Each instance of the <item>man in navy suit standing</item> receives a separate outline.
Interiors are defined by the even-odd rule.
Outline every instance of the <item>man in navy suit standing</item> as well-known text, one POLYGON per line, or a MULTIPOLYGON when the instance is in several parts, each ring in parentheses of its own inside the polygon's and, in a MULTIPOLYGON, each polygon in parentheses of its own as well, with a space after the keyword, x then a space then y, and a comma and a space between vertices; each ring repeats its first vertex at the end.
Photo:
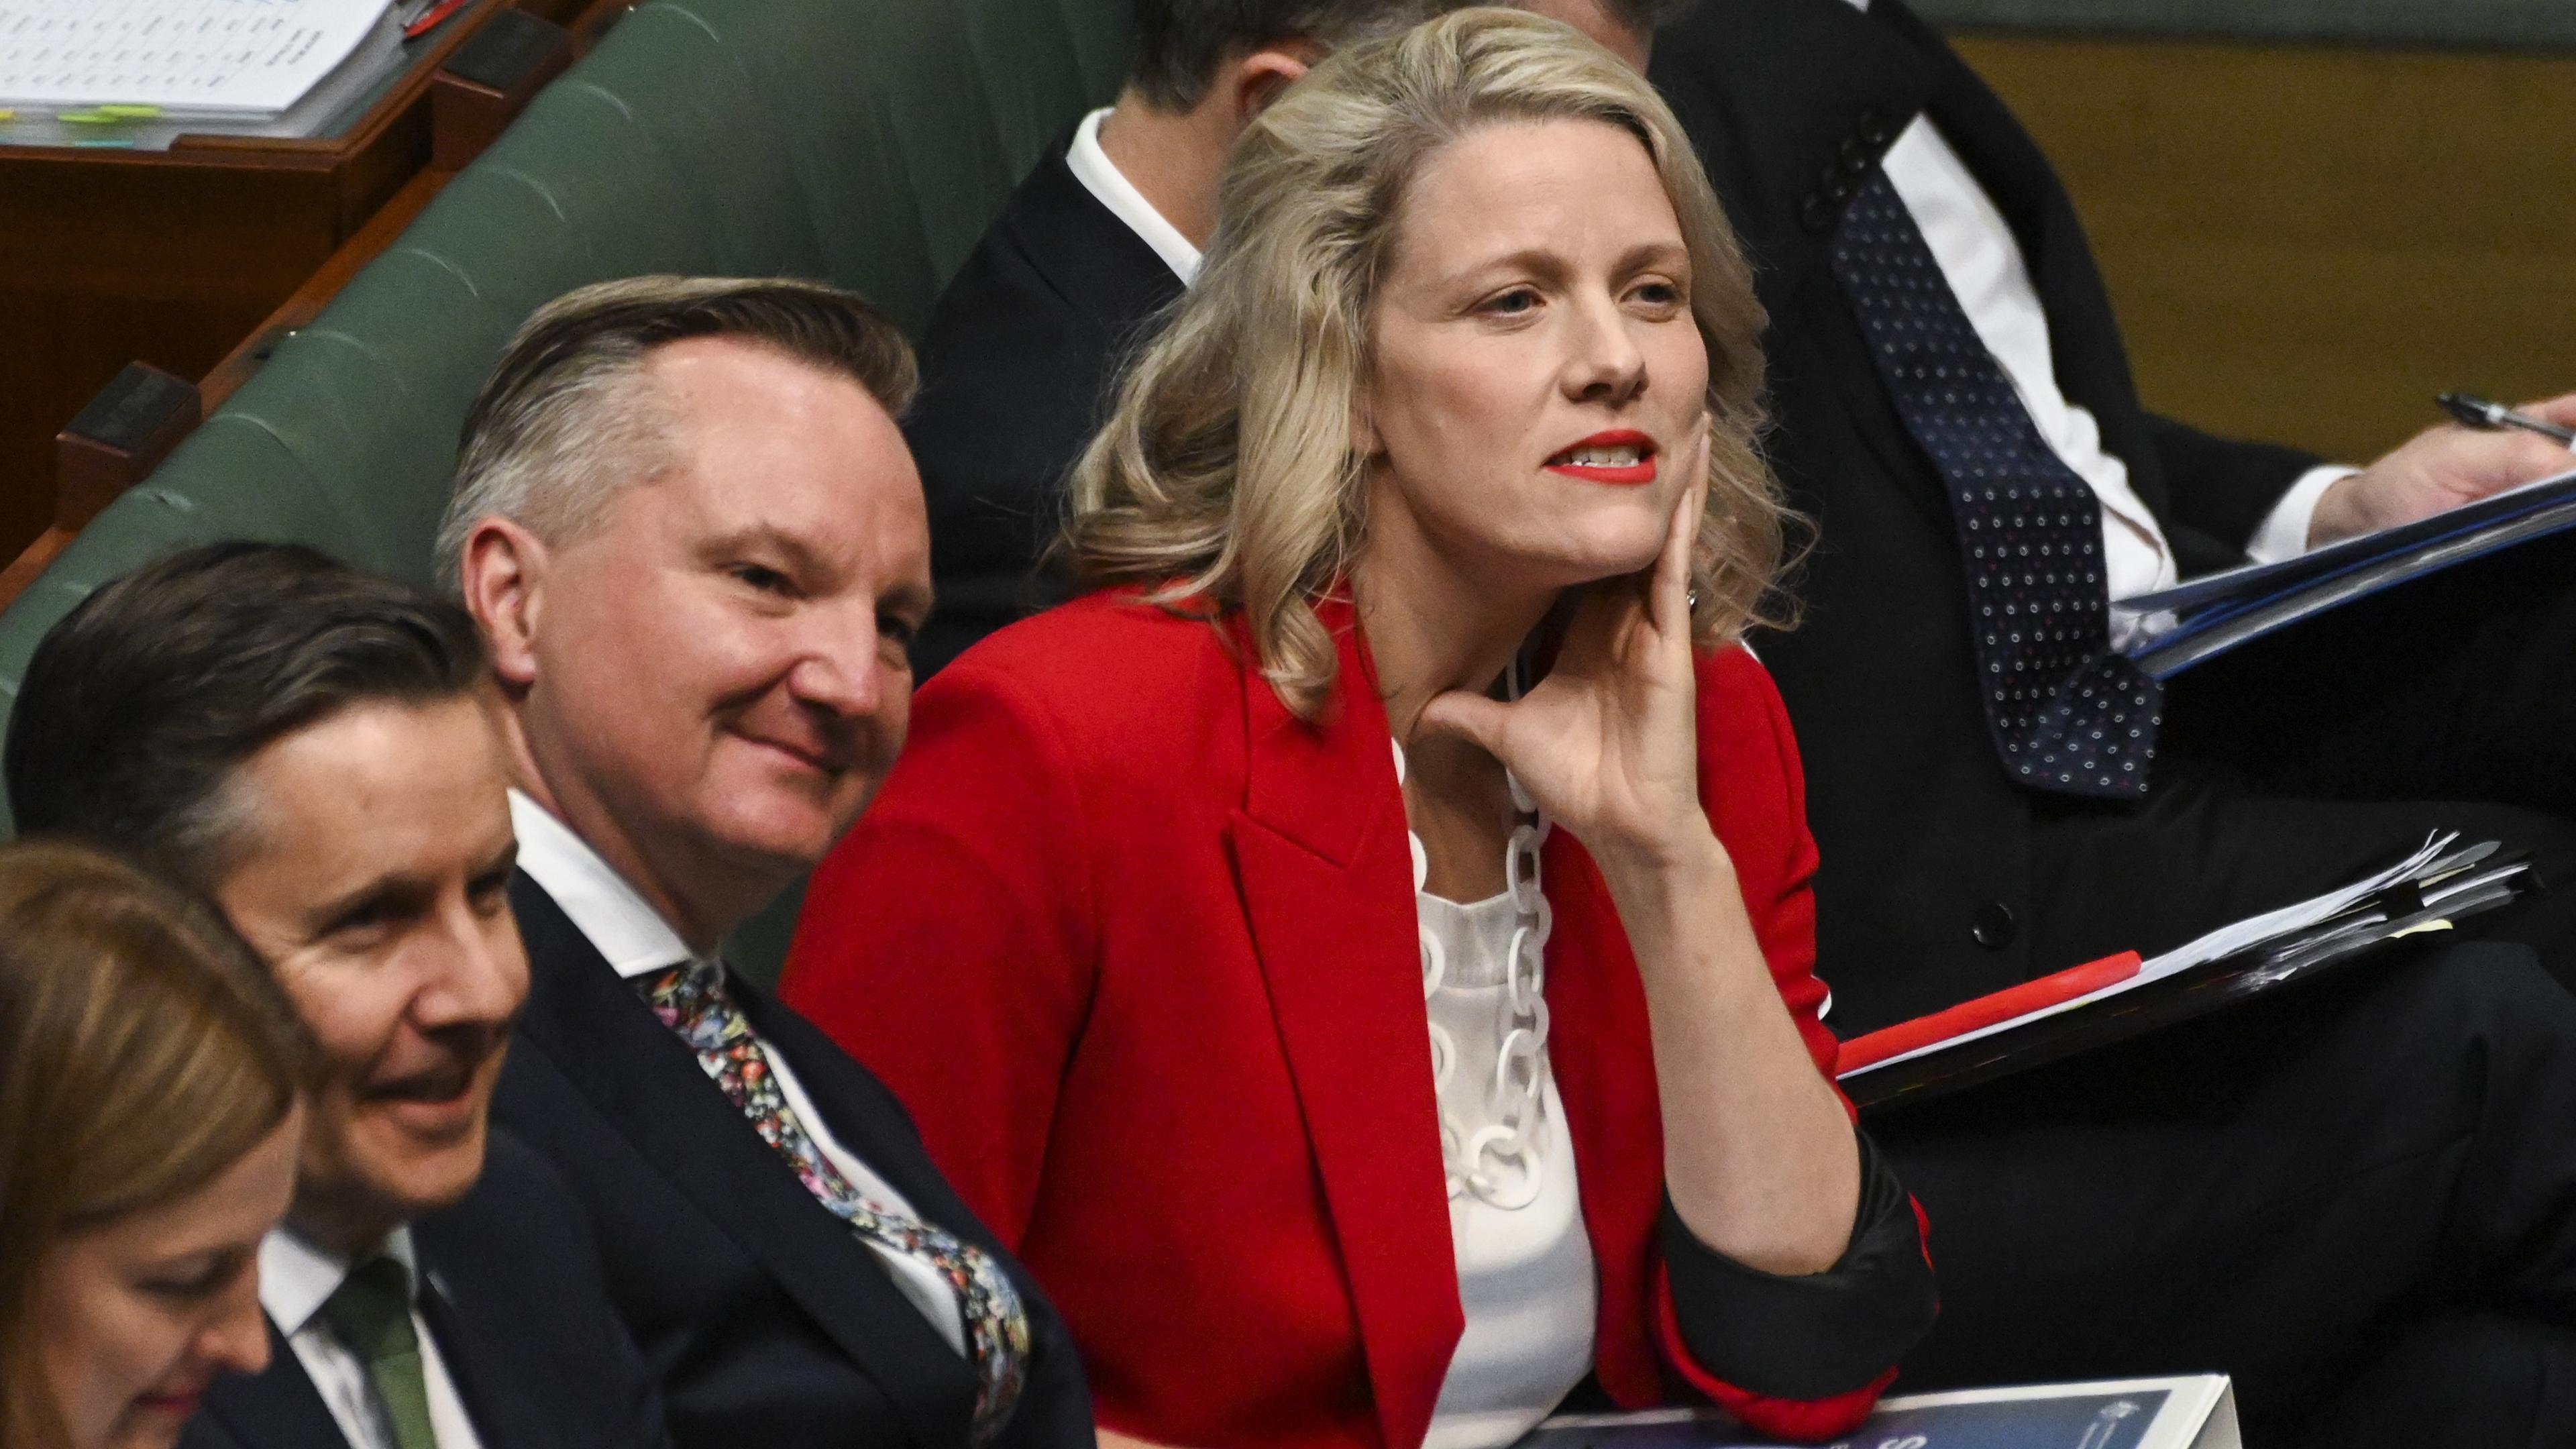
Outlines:
POLYGON ((529 1148, 487 1128, 487 1113, 527 985, 527 964, 507 909, 513 838, 477 636, 460 609, 289 546, 223 543, 178 554, 105 587, 60 623, 33 655, 12 723, 5 766, 20 829, 82 835, 122 848, 212 898, 274 970, 321 1048, 291 1212, 260 1248, 260 1296, 273 1336, 268 1369, 214 1386, 183 1442, 246 1449, 635 1449, 667 1442, 654 1386, 611 1307, 581 1205, 529 1148))
POLYGON ((458 489, 441 533, 441 556, 485 634, 501 696, 520 852, 512 893, 536 980, 497 1111, 566 1172, 597 1218, 617 1300, 664 1389, 683 1445, 1088 1446, 1094 1434, 1079 1361, 1033 1281, 993 1241, 935 1170, 898 1101, 862 1067, 722 959, 721 940, 808 871, 863 808, 903 744, 911 684, 907 649, 931 607, 922 488, 895 422, 915 384, 910 348, 883 318, 851 295, 808 283, 645 277, 587 287, 545 307, 524 327, 467 417, 458 489))

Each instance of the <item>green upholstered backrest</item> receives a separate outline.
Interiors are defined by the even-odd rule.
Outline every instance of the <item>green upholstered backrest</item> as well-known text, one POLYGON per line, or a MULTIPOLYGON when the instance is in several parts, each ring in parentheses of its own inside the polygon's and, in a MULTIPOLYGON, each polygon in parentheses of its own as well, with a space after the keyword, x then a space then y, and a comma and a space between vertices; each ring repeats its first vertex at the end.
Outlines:
MULTIPOLYGON (((1020 177, 1084 110, 1114 95, 1128 59, 1129 0, 648 0, 551 87, 307 328, 297 333, 147 480, 103 512, 0 618, 0 691, 13 706, 28 656, 45 631, 93 588, 174 547, 236 536, 301 541, 383 574, 425 585, 463 413, 512 332, 540 304, 580 284, 634 274, 800 275, 857 289, 917 336, 939 287, 959 266, 1020 177)), ((733 960, 766 978, 781 959, 799 893, 793 892, 728 942, 733 960)))
POLYGON ((92 588, 175 546, 235 536, 304 541, 366 568, 420 584, 431 581, 431 537, 445 498, 460 418, 511 333, 538 305, 581 283, 651 272, 814 276, 859 290, 917 335, 939 285, 956 269, 1022 174, 1084 109, 1113 95, 1127 62, 1129 0, 648 0, 551 87, 308 327, 295 335, 146 481, 107 509, 0 618, 0 689, 12 704, 28 655, 45 630, 92 588))

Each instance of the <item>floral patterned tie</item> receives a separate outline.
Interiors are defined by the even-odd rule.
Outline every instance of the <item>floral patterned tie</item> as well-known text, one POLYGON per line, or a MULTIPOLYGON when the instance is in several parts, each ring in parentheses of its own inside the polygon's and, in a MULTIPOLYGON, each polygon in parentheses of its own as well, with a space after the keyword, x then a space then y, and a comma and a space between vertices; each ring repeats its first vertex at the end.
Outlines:
POLYGON ((1020 1392, 1029 1346, 1027 1318, 1015 1286, 992 1256, 934 1226, 865 1198, 824 1154, 784 1098, 761 1043, 726 990, 720 967, 710 963, 685 963, 644 980, 646 1000, 656 1015, 694 1049, 704 1070, 747 1117, 761 1138, 789 1162, 809 1192, 864 1239, 928 1264, 950 1283, 957 1295, 980 1383, 969 1442, 987 1444, 1008 1420, 1020 1392))

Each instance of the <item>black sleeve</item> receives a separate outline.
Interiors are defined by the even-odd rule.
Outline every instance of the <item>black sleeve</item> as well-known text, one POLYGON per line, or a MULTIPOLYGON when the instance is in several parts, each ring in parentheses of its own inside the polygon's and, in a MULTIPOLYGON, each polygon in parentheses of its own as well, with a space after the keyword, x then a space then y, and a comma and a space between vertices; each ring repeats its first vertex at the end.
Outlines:
POLYGON ((1783 1277, 1745 1266, 1707 1246, 1684 1225, 1667 1196, 1660 1233, 1680 1336, 1700 1366, 1729 1384, 1764 1395, 1799 1400, 1822 1399, 1859 1389, 1892 1367, 1930 1329, 1938 1311, 1937 1292, 1911 1199, 1866 1134, 1857 1132, 1862 1186, 1850 1241, 1841 1259, 1824 1273, 1783 1277))
POLYGON ((2220 438, 2171 420, 2149 414, 2147 421, 2170 502, 2171 517, 2164 520, 2185 578, 2240 562, 2255 532, 2297 480, 2324 460, 2299 450, 2272 444, 2220 438))
POLYGON ((612 1446, 616 1449, 672 1449, 661 1385, 614 1305, 594 1219, 557 1167, 508 1128, 495 1123, 488 1132, 484 1172, 465 1201, 413 1224, 422 1249, 453 1269, 452 1296, 492 1370, 503 1375, 567 1445, 612 1446))
POLYGON ((922 387, 903 428, 922 475, 930 526, 937 607, 913 650, 916 677, 924 680, 985 635, 1066 596, 1061 581, 1038 577, 1042 554, 1064 515, 1064 479, 1102 419, 1109 339, 1024 272, 995 259, 991 243, 978 251, 942 298, 921 348, 922 387))

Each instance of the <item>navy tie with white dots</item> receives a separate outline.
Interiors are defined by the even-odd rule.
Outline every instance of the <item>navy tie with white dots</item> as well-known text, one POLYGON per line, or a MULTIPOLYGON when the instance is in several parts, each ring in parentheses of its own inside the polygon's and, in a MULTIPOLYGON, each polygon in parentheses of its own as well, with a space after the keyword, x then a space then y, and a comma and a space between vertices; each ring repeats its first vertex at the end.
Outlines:
POLYGON ((1833 265, 1903 422, 1946 480, 1969 581, 1970 622, 1988 721, 2002 762, 2013 777, 2032 789, 2130 799, 2146 793, 2161 704, 2161 687, 2109 645, 2100 506, 2091 488, 2048 447, 2008 378, 1974 330, 1901 197, 1879 169, 1855 191, 1832 245, 1833 265))

